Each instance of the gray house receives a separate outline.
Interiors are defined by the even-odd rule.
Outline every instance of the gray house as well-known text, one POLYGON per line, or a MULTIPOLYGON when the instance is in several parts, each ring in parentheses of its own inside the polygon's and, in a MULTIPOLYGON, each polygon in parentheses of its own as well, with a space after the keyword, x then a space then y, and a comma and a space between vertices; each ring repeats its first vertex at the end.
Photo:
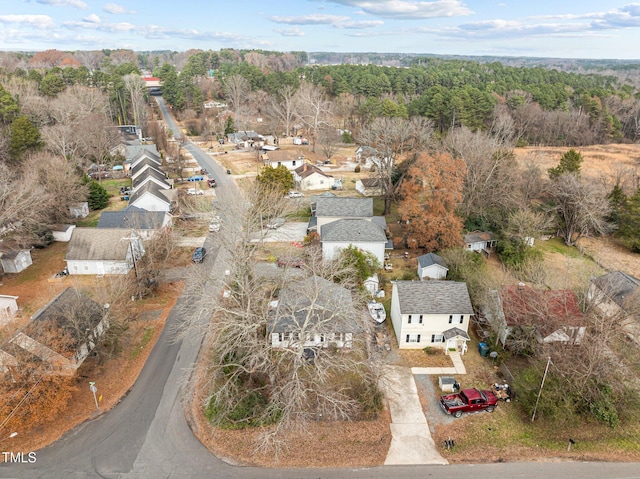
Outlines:
POLYGON ((435 253, 428 253, 417 258, 418 262, 418 275, 420 279, 445 279, 448 272, 448 268, 443 258, 435 253))
POLYGON ((73 233, 67 249, 65 259, 69 274, 74 275, 80 274, 91 275, 116 274, 127 274, 134 266, 135 261, 142 257, 145 251, 141 237, 133 231, 117 228, 76 228, 73 233))
POLYGON ((382 227, 371 221, 359 218, 350 218, 348 219, 342 219, 323 225, 320 230, 320 238, 322 246, 322 257, 326 260, 333 260, 340 254, 340 250, 352 245, 364 251, 371 252, 377 259, 381 266, 384 261, 384 254, 387 241, 386 234, 382 227))
POLYGON ((129 206, 122 211, 104 211, 101 215, 98 223, 97 228, 114 228, 134 230, 141 235, 142 239, 149 239, 158 231, 171 226, 172 222, 172 217, 168 212, 160 211, 149 211, 133 206, 129 206))
POLYGON ((317 276, 311 276, 305 280, 294 283, 280 292, 278 304, 272 313, 268 326, 268 338, 273 348, 325 348, 332 345, 338 348, 353 348, 355 337, 363 332, 355 319, 357 313, 353 305, 351 294, 346 288, 317 276))

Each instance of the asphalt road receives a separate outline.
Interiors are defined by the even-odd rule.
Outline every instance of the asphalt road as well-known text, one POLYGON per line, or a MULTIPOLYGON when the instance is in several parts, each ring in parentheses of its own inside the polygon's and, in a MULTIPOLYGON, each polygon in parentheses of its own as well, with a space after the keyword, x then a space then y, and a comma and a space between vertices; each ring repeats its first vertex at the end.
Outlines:
MULTIPOLYGON (((380 479, 385 478, 422 479, 426 477, 445 479, 457 479, 471 477, 493 477, 559 479, 578 477, 585 479, 618 478, 623 479, 640 478, 640 463, 563 463, 559 462, 439 466, 395 466, 349 469, 262 469, 231 466, 218 459, 199 443, 188 427, 183 411, 183 388, 200 348, 202 331, 195 327, 179 341, 172 332, 173 326, 180 322, 179 308, 175 308, 169 316, 164 330, 130 393, 111 411, 72 430, 52 445, 37 452, 35 463, 7 463, 0 465, 0 478, 41 479, 83 479, 88 478, 123 479, 252 478, 313 479, 380 479)), ((222 169, 213 163, 203 151, 198 152, 194 145, 187 145, 194 148, 194 155, 201 165, 220 177, 219 191, 225 198, 240 194, 231 180, 223 181, 222 169)), ((202 266, 210 268, 211 275, 219 273, 223 266, 225 253, 209 246, 210 253, 202 266)))

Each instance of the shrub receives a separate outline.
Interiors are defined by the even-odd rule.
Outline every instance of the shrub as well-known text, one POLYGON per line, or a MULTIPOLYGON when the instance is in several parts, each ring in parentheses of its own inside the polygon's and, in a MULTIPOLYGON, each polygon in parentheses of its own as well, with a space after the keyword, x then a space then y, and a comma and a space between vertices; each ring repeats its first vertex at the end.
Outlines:
POLYGON ((360 173, 361 171, 361 166, 359 165, 357 165, 354 170, 355 173, 360 173))

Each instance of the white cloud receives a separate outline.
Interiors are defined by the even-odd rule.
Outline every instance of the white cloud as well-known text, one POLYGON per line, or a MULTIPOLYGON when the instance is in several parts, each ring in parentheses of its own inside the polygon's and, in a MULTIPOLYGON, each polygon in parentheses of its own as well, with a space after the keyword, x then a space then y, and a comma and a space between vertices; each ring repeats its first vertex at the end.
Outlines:
POLYGON ((347 6, 359 8, 365 13, 385 18, 410 19, 421 19, 445 17, 464 16, 474 13, 459 0, 446 0, 424 1, 402 0, 327 0, 327 1, 347 6))
POLYGON ((84 1, 80 0, 37 0, 37 2, 41 4, 54 6, 63 7, 68 6, 77 8, 84 9, 88 8, 88 5, 84 1))
POLYGON ((334 25, 338 28, 353 29, 362 29, 373 28, 384 25, 384 22, 380 20, 372 20, 370 21, 356 21, 346 22, 339 24, 334 25))
POLYGON ((101 23, 101 20, 99 16, 93 13, 83 18, 84 23, 85 22, 98 24, 101 23))
POLYGON ((276 23, 299 25, 332 25, 345 22, 349 20, 350 17, 324 14, 309 14, 311 15, 299 16, 274 16, 270 17, 270 20, 276 23))
POLYGON ((274 31, 278 33, 282 36, 289 37, 301 37, 305 35, 304 31, 303 31, 296 27, 289 29, 277 29, 274 31))
POLYGON ((16 24, 29 25, 40 29, 51 28, 55 27, 55 23, 51 17, 47 15, 0 15, 0 23, 9 24, 16 24))
POLYGON ((106 13, 113 14, 135 14, 136 12, 132 10, 129 10, 125 7, 121 5, 113 3, 109 3, 105 5, 104 5, 103 9, 106 13))

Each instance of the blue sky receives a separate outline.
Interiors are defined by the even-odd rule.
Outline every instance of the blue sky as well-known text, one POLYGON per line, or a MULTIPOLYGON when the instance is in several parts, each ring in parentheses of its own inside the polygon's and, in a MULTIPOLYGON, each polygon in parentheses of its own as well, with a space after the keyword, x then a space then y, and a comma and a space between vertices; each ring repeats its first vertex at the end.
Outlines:
POLYGON ((638 59, 640 54, 640 4, 627 1, 555 0, 516 1, 474 0, 234 0, 169 1, 165 0, 131 0, 127 3, 89 0, 0 0, 0 50, 87 50, 109 48, 128 48, 136 50, 171 50, 237 48, 257 48, 282 51, 392 52, 479 55, 539 56, 546 57, 638 59))

